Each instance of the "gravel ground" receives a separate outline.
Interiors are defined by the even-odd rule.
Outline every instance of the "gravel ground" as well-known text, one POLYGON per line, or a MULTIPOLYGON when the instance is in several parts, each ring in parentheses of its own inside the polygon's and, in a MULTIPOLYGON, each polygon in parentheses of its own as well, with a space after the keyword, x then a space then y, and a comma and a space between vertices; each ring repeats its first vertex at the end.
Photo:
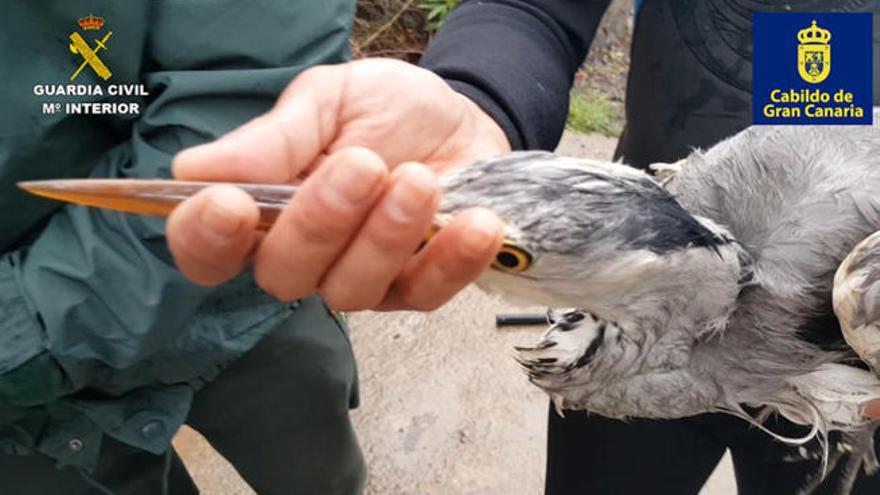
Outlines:
MULTIPOLYGON (((518 310, 471 287, 435 313, 361 313, 352 315, 353 343, 358 360, 361 380, 361 407, 352 414, 370 470, 366 495, 539 495, 543 485, 545 428, 547 401, 543 393, 529 384, 512 359, 512 345, 533 339, 540 328, 511 331, 495 330, 494 314, 518 310)), ((253 493, 230 466, 196 433, 185 428, 175 443, 201 489, 207 495, 243 495, 253 493)), ((609 158, 617 141, 599 135, 566 135, 559 149, 564 154, 609 158)), ((734 495, 736 491, 727 457, 700 495, 734 495)))
POLYGON ((632 0, 613 0, 603 16, 583 66, 577 75, 575 83, 575 91, 600 95, 611 101, 623 104, 629 65, 634 13, 632 0))

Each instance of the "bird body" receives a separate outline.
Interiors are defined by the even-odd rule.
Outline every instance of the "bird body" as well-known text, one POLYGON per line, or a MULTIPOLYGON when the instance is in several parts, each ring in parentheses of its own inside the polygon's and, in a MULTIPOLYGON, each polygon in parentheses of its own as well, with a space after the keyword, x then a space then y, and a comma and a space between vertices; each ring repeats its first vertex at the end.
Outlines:
MULTIPOLYGON (((852 454, 839 492, 848 493, 859 467, 876 468, 872 438, 878 424, 862 417, 864 403, 880 397, 880 378, 857 365, 852 352, 832 341, 839 336, 831 308, 835 273, 856 245, 880 229, 880 129, 868 127, 791 127, 752 127, 704 152, 696 151, 662 185, 644 173, 621 164, 559 157, 546 153, 518 153, 461 169, 444 178, 445 196, 442 209, 450 213, 472 206, 490 207, 509 223, 507 238, 530 254, 533 263, 524 271, 490 270, 477 284, 520 301, 577 309, 552 315, 553 323, 536 346, 519 349, 519 358, 533 382, 548 392, 559 409, 584 409, 611 417, 675 418, 707 412, 728 412, 760 425, 762 417, 751 417, 744 406, 765 407, 814 430, 805 439, 780 439, 799 444, 830 430, 844 431, 852 454), (826 343, 817 342, 810 334, 825 336, 826 343)), ((872 263, 860 261, 861 281, 880 278, 876 253, 872 263)), ((878 288, 858 302, 876 313, 878 288)))

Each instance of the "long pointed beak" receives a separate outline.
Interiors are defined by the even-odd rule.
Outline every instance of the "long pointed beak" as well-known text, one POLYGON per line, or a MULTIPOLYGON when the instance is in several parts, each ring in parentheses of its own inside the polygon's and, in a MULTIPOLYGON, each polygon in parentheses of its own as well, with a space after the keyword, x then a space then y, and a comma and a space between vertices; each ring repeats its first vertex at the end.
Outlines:
MULTIPOLYGON (((57 200, 88 206, 154 216, 167 216, 180 203, 205 188, 220 183, 166 180, 114 179, 62 179, 37 181, 19 182, 18 186, 29 193, 57 200)), ((268 229, 274 222, 287 203, 296 192, 298 186, 234 183, 225 183, 241 189, 253 197, 259 207, 261 228, 268 229)))
MULTIPOLYGON (((152 179, 59 179, 18 182, 18 186, 29 193, 56 200, 87 206, 153 216, 168 216, 176 206, 205 188, 221 184, 237 187, 250 195, 258 205, 260 216, 259 228, 265 230, 270 228, 298 189, 298 186, 239 183, 202 182, 152 179)), ((437 214, 426 236, 426 242, 453 218, 448 214, 437 214)), ((518 251, 526 252, 507 240, 495 262, 510 269, 506 262, 510 245, 518 251)))

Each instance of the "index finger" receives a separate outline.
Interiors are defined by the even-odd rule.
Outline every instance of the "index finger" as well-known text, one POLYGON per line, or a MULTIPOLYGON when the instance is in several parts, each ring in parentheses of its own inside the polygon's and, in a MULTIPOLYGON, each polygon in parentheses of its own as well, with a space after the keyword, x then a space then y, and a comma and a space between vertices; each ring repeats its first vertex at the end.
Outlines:
POLYGON ((193 147, 180 152, 173 160, 173 171, 175 178, 183 180, 272 183, 289 183, 321 156, 336 135, 338 108, 347 69, 343 66, 321 66, 304 71, 287 89, 271 111, 253 120, 213 142, 193 147))

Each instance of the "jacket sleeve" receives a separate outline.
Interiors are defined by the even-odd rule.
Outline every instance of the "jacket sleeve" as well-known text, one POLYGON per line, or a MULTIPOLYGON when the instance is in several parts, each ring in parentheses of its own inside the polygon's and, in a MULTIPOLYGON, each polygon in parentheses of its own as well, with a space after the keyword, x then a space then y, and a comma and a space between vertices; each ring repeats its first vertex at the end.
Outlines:
POLYGON ((438 74, 455 89, 473 100, 500 124, 514 149, 554 149, 562 133, 568 111, 568 95, 575 73, 585 57, 602 15, 610 0, 465 0, 452 14, 430 45, 420 64, 438 74))
MULTIPOLYGON (((256 306, 265 308, 267 295, 255 289, 248 276, 215 289, 203 289, 187 281, 176 269, 165 244, 164 220, 68 205, 56 212, 29 248, 11 252, 0 258, 0 309, 4 317, 0 327, 0 405, 28 406, 47 402, 88 385, 102 374, 123 370, 145 359, 192 328, 209 324, 217 327, 217 340, 249 328, 268 313, 248 312, 248 296, 256 306), (212 303, 233 292, 240 310, 226 320, 211 314, 212 303)), ((303 69, 317 63, 341 62, 347 55, 347 12, 319 14, 339 22, 304 22, 302 2, 243 2, 226 0, 211 2, 165 1, 148 3, 147 30, 141 79, 151 95, 131 130, 130 139, 104 154, 94 166, 92 177, 170 177, 170 160, 179 149, 216 138, 271 107, 280 91, 303 69)))

